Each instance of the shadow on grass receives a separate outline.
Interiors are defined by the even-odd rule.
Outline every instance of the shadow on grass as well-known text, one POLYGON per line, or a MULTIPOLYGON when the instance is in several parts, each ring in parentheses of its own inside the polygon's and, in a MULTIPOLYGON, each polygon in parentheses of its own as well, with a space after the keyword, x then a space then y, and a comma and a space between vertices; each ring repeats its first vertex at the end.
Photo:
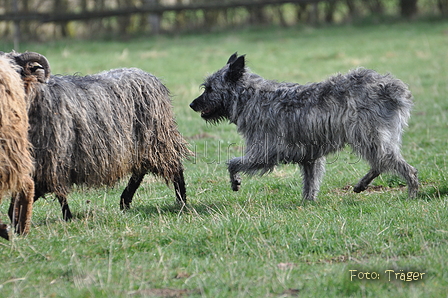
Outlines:
POLYGON ((85 226, 86 224, 93 227, 99 225, 109 225, 112 221, 121 220, 125 221, 129 216, 133 217, 134 216, 138 217, 143 221, 147 220, 151 221, 161 216, 165 216, 173 218, 187 216, 207 216, 219 213, 222 214, 230 212, 229 207, 222 203, 198 204, 189 204, 183 207, 173 203, 168 204, 141 205, 133 207, 126 211, 119 211, 117 205, 117 210, 112 212, 112 213, 104 210, 96 209, 72 211, 73 218, 67 222, 62 219, 62 214, 55 216, 47 217, 44 219, 33 221, 33 226, 38 227, 65 226, 80 225, 85 226), (110 219, 112 215, 115 219, 110 219))
MULTIPOLYGON (((231 202, 222 202, 190 203, 183 207, 172 202, 160 204, 150 204, 133 206, 124 213, 132 215, 137 215, 149 218, 161 215, 209 215, 217 213, 229 213, 233 207, 231 202)), ((276 209, 293 210, 312 207, 323 208, 334 203, 334 199, 328 199, 322 194, 318 201, 303 201, 300 192, 296 192, 289 198, 282 198, 285 191, 283 188, 290 188, 287 185, 275 188, 281 188, 280 194, 271 193, 269 198, 264 202, 258 201, 258 204, 266 204, 276 209)), ((416 200, 423 200, 427 201, 436 200, 448 196, 448 185, 432 184, 422 184, 416 200)), ((354 206, 363 205, 366 201, 366 197, 361 194, 352 197, 352 186, 347 186, 333 191, 338 196, 343 198, 341 204, 349 206, 354 206)), ((73 216, 72 221, 85 220, 99 220, 101 211, 93 209, 85 210, 72 210, 73 216)), ((380 186, 370 186, 364 193, 377 193, 379 194, 391 191, 403 191, 403 195, 399 197, 402 200, 409 200, 405 190, 406 186, 392 187, 380 186)), ((45 226, 64 221, 61 213, 38 221, 34 221, 34 225, 45 226)), ((234 200, 240 200, 240 204, 244 206, 245 202, 235 196, 234 200)), ((120 212, 116 216, 125 215, 120 212)))
POLYGON ((169 214, 178 214, 176 215, 188 214, 209 215, 215 213, 220 212, 220 210, 228 208, 225 203, 217 203, 203 204, 202 203, 198 204, 188 204, 184 206, 181 206, 177 204, 153 205, 141 205, 134 207, 131 206, 131 209, 127 210, 126 213, 137 215, 137 214, 151 217, 153 216, 169 214))

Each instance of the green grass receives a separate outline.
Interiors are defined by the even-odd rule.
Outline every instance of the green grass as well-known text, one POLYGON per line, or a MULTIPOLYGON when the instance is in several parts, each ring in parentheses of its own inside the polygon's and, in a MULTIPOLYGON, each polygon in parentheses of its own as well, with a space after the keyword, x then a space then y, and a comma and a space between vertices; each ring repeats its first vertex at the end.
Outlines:
MULTIPOLYGON (((185 162, 189 205, 184 211, 174 205, 174 190, 150 175, 137 193, 130 211, 124 214, 119 211, 118 202, 124 182, 112 189, 76 189, 68 199, 76 219, 68 223, 62 221, 59 204, 50 197, 35 202, 32 231, 27 237, 16 237, 10 242, 0 241, 0 254, 3 264, 0 273, 0 297, 345 297, 448 297, 448 205, 447 157, 448 121, 448 22, 420 22, 357 27, 346 26, 315 29, 308 27, 248 29, 213 34, 143 38, 127 41, 70 41, 22 45, 22 50, 36 51, 48 56, 54 74, 88 74, 116 67, 139 67, 160 77, 172 92, 174 108, 179 128, 197 154, 195 158, 185 162), (369 167, 347 150, 328 158, 327 170, 317 202, 301 203, 301 173, 295 165, 280 166, 271 174, 261 177, 244 177, 241 192, 231 192, 225 162, 230 157, 239 156, 243 143, 234 126, 224 123, 214 127, 207 124, 187 106, 201 92, 199 86, 206 75, 220 69, 235 50, 245 55, 252 70, 266 78, 303 83, 322 80, 332 74, 361 66, 393 74, 409 84, 415 98, 415 108, 403 140, 403 154, 406 160, 420 171, 421 189, 418 199, 408 200, 402 180, 390 175, 383 175, 374 181, 374 187, 360 195, 350 189, 369 167), (390 282, 386 271, 425 273, 420 281, 402 281, 393 274, 390 282), (379 273, 379 280, 351 279, 351 270, 379 273)), ((6 221, 8 204, 4 202, 0 207, 2 218, 6 221)), ((9 52, 11 45, 0 42, 1 49, 9 52)))

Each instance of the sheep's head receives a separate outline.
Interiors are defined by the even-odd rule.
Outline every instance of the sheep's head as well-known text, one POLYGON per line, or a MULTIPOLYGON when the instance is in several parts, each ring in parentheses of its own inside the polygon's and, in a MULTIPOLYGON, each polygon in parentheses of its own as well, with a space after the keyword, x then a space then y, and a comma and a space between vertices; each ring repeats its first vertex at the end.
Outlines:
POLYGON ((36 76, 39 81, 44 83, 47 82, 50 76, 50 66, 48 61, 45 56, 38 53, 32 52, 26 52, 14 57, 17 63, 22 69, 22 76, 26 77, 32 75, 36 76))
POLYGON ((10 53, 6 53, 0 52, 0 55, 6 55, 13 59, 21 69, 20 73, 23 78, 31 76, 35 76, 39 82, 45 83, 48 81, 51 72, 49 63, 45 56, 35 52, 18 53, 14 51, 10 53))

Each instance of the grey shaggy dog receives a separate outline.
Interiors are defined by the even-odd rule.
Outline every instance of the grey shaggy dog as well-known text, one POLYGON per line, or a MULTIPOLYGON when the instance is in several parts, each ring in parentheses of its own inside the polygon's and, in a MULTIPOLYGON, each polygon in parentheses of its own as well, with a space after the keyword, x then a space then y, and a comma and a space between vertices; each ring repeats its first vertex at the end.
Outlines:
POLYGON ((239 190, 241 182, 238 172, 250 174, 263 174, 270 171, 279 163, 296 163, 300 165, 303 176, 303 199, 315 201, 325 169, 325 155, 342 149, 347 144, 370 164, 371 169, 358 183, 354 188, 355 193, 366 189, 369 183, 383 172, 390 171, 400 174, 407 182, 409 198, 416 197, 418 189, 417 171, 404 160, 400 153, 401 135, 409 117, 412 104, 412 96, 406 85, 401 81, 389 75, 381 75, 372 70, 364 69, 356 69, 344 75, 338 74, 323 82, 304 85, 267 80, 249 71, 245 66, 245 56, 238 56, 235 52, 224 67, 208 77, 203 84, 204 92, 189 105, 193 110, 201 113, 201 117, 207 121, 214 123, 227 119, 236 125, 246 142, 245 156, 231 159, 228 163, 232 190, 239 190))
POLYGON ((54 193, 61 204, 63 215, 66 220, 73 218, 67 202, 67 196, 73 184, 89 186, 112 186, 121 179, 131 175, 129 182, 121 196, 120 205, 121 209, 129 209, 134 194, 141 183, 146 173, 150 172, 174 184, 177 201, 181 204, 186 204, 186 190, 184 181, 182 160, 192 154, 175 123, 169 91, 158 78, 140 69, 117 69, 87 76, 51 76, 49 64, 45 57, 37 53, 22 53, 8 53, 20 67, 29 107, 28 112, 30 126, 29 137, 33 147, 33 155, 36 164, 34 173, 35 191, 35 200, 49 193, 54 193))

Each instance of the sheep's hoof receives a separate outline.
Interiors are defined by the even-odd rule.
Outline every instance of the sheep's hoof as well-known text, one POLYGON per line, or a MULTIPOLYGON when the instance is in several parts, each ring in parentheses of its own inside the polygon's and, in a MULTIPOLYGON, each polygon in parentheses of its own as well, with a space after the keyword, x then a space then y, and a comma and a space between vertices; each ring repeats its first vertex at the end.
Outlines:
POLYGON ((125 202, 121 203, 120 204, 120 210, 124 212, 128 211, 130 208, 130 204, 124 203, 125 202))
POLYGON ((9 227, 5 224, 0 224, 0 237, 5 238, 3 239, 9 240, 9 227))

